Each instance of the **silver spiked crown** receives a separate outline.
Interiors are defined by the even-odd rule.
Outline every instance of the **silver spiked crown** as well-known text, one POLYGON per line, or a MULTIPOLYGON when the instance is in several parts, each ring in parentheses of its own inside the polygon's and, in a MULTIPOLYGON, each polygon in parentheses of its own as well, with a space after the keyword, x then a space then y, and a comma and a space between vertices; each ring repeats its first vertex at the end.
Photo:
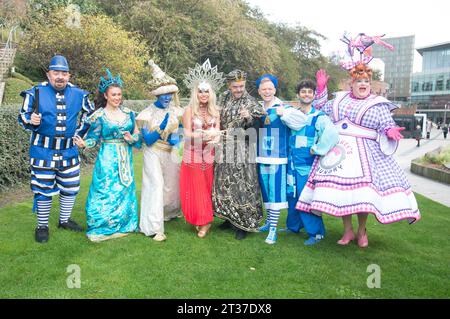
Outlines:
POLYGON ((224 84, 225 80, 222 72, 218 72, 217 66, 212 67, 210 62, 208 58, 202 65, 196 64, 195 68, 189 68, 189 72, 185 75, 184 84, 191 90, 196 87, 204 83, 205 82, 209 84, 216 93, 224 84))

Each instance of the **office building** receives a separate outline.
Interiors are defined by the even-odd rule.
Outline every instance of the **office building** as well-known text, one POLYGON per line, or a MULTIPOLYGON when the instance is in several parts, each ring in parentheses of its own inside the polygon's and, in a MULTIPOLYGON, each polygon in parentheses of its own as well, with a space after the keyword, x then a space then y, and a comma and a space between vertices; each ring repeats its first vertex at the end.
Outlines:
POLYGON ((426 113, 436 122, 450 122, 446 115, 448 109, 450 112, 450 42, 449 42, 418 48, 417 51, 423 57, 422 66, 422 72, 413 73, 411 87, 411 102, 417 105, 418 110, 426 113), (431 110, 428 112, 425 110, 431 110))
POLYGON ((394 46, 394 51, 391 51, 380 45, 372 45, 372 55, 376 58, 381 59, 384 63, 384 82, 388 83, 389 90, 387 95, 387 99, 404 104, 400 102, 410 102, 411 94, 411 79, 413 71, 415 36, 409 36, 390 38, 383 38, 384 41, 394 46))

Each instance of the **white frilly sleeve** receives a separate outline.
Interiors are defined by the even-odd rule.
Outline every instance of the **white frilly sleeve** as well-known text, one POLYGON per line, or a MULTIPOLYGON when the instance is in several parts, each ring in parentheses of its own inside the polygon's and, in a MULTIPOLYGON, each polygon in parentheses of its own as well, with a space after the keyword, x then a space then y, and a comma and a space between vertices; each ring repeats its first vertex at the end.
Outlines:
POLYGON ((298 131, 299 130, 303 128, 306 124, 307 119, 307 115, 300 110, 298 110, 292 107, 288 108, 285 108, 283 112, 283 117, 282 115, 281 119, 290 129, 298 131))

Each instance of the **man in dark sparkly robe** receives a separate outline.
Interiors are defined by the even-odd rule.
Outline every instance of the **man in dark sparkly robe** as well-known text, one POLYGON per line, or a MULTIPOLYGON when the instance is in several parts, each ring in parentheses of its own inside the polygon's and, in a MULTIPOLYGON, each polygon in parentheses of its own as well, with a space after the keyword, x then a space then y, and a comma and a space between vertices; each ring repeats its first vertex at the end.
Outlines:
POLYGON ((261 125, 260 118, 266 114, 264 108, 245 90, 246 75, 243 71, 235 70, 226 75, 229 89, 220 96, 219 100, 221 128, 223 135, 222 142, 216 151, 216 161, 214 174, 213 203, 215 215, 226 221, 218 228, 225 229, 233 226, 236 230, 236 239, 242 239, 246 237, 247 232, 257 232, 263 217, 263 211, 256 165, 256 153, 258 129, 261 125))

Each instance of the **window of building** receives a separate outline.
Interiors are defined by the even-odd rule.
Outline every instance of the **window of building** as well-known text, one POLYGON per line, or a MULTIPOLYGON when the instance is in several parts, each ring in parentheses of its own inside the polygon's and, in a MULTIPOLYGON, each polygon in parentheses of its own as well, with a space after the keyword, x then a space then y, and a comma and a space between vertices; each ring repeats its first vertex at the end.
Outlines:
POLYGON ((441 91, 443 90, 444 82, 442 79, 436 81, 436 86, 435 90, 437 91, 441 91))
POLYGON ((414 92, 418 92, 419 90, 419 83, 417 82, 413 82, 412 85, 412 91, 414 92))
POLYGON ((450 90, 450 79, 447 79, 446 84, 446 90, 450 90))
POLYGON ((433 83, 431 82, 424 82, 422 85, 422 91, 432 91, 433 89, 433 83))

